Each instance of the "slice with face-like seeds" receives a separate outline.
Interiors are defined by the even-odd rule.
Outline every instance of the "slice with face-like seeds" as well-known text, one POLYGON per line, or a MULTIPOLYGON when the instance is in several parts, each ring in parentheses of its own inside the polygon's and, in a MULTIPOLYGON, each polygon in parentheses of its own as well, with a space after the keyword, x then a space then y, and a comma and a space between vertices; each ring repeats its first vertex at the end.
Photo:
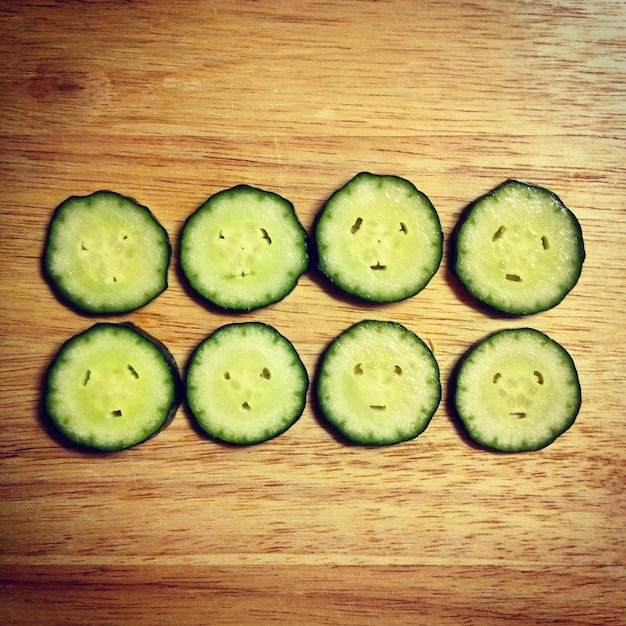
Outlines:
POLYGON ((333 194, 318 217, 315 232, 319 266, 322 272, 343 291, 368 301, 383 302, 399 301, 411 297, 423 289, 438 269, 442 255, 443 236, 438 216, 429 199, 410 182, 397 176, 385 176, 362 172, 333 194))
POLYGON ((438 365, 431 351, 417 335, 396 322, 365 320, 345 330, 330 344, 321 361, 316 389, 318 403, 324 417, 349 439, 357 443, 369 445, 389 445, 415 438, 426 429, 440 402, 441 390, 438 365))
POLYGON ((510 179, 471 204, 460 219, 455 231, 453 257, 455 273, 473 296, 492 307, 509 314, 531 314, 546 310, 558 304, 576 284, 581 273, 585 254, 581 227, 575 216, 555 194, 543 188, 510 179))
POLYGON ((308 267, 308 256, 306 234, 296 215, 292 203, 274 193, 244 185, 240 185, 214 194, 188 218, 182 231, 180 257, 182 269, 192 288, 207 300, 224 309, 238 311, 257 309, 281 300, 295 287, 300 277, 308 267))
POLYGON ((483 446, 497 450, 513 452, 536 450, 547 446, 568 429, 574 422, 581 404, 581 390, 574 362, 569 354, 562 346, 539 331, 529 328, 501 330, 492 334, 471 348, 462 359, 456 375, 454 397, 455 405, 459 418, 472 439, 483 446))
POLYGON ((200 427, 211 436, 226 442, 241 445, 257 444, 280 435, 293 425, 303 412, 308 386, 308 374, 293 345, 273 327, 259 322, 230 323, 218 329, 198 346, 191 357, 186 380, 187 397, 188 403, 200 427))
POLYGON ((169 350, 157 339, 133 324, 99 322, 65 342, 48 369, 46 380, 45 407, 51 421, 66 438, 76 444, 101 451, 119 451, 139 444, 154 436, 168 425, 174 417, 182 397, 182 385, 177 365, 169 350))

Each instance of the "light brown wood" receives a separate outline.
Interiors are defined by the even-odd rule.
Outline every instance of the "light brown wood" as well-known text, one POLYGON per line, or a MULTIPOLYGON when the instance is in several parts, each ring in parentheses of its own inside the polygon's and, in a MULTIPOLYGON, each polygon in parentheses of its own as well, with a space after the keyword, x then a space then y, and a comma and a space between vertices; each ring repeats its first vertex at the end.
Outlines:
POLYGON ((146 2, 1 2, 0 7, 0 258, 0 605, 3 623, 296 624, 625 624, 626 596, 624 347, 626 198, 626 5, 620 0, 309 2, 146 2), (327 196, 361 170, 405 176, 430 197, 439 212, 447 240, 465 204, 509 177, 552 188, 577 215, 584 230, 587 258, 579 284, 556 309, 528 318, 510 319, 483 312, 464 292, 444 264, 424 291, 408 301, 371 307, 341 298, 312 270, 285 300, 266 309, 239 316, 218 313, 200 303, 182 283, 175 253, 167 292, 145 308, 126 316, 167 343, 183 370, 193 348, 216 327, 239 319, 272 323, 295 344, 312 378, 327 342, 352 323, 365 318, 390 319, 405 324, 434 346, 446 394, 453 365, 471 344, 497 328, 528 325, 546 332, 569 349, 579 369, 584 400, 576 425, 546 450, 522 455, 498 455, 474 448, 462 435, 445 400, 427 430, 414 441, 381 450, 347 446, 322 424, 309 402, 301 420, 280 438, 256 447, 236 449, 214 443, 199 435, 185 406, 159 437, 124 453, 98 457, 67 448, 46 425, 41 409, 42 376, 61 342, 94 322, 59 303, 42 277, 40 260, 51 212, 65 197, 106 188, 130 195, 152 208, 176 244, 184 219, 212 193, 243 182, 289 197, 308 231, 327 196))

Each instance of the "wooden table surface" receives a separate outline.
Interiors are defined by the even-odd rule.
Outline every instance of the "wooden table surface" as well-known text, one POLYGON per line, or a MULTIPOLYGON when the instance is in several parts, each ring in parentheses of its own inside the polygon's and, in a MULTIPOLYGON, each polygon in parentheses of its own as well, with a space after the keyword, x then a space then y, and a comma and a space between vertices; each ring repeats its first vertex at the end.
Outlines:
POLYGON ((626 5, 620 0, 454 1, 244 1, 14 2, 0 2, 0 586, 0 607, 5 624, 547 624, 626 624, 626 404, 624 400, 626 277, 626 5), (324 347, 343 329, 364 318, 396 320, 433 344, 446 394, 454 363, 476 341, 497 328, 533 326, 565 345, 578 366, 584 401, 576 424, 550 447, 534 453, 504 456, 476 448, 463 437, 445 400, 427 430, 412 442, 376 449, 347 445, 335 437, 308 403, 302 418, 280 438, 251 448, 228 448, 199 435, 185 405, 168 428, 146 444, 121 453, 99 456, 70 449, 50 431, 40 409, 45 369, 62 342, 95 322, 60 303, 42 278, 40 260, 51 211, 69 195, 84 195, 105 187, 131 196, 150 207, 171 235, 174 248, 168 291, 144 308, 121 318, 137 323, 167 344, 183 370, 193 348, 210 332, 228 321, 258 320, 272 324, 294 343, 312 378, 324 347), (476 307, 443 263, 432 282, 418 296, 397 304, 370 306, 340 297, 311 269, 283 302, 248 314, 228 315, 205 306, 184 287, 175 257, 184 219, 211 194, 242 182, 274 191, 290 199, 307 231, 330 193, 361 170, 405 176, 429 196, 439 213, 447 240, 465 204, 510 177, 535 183, 555 191, 580 219, 588 253, 580 283, 556 309, 526 318, 505 318, 476 307))

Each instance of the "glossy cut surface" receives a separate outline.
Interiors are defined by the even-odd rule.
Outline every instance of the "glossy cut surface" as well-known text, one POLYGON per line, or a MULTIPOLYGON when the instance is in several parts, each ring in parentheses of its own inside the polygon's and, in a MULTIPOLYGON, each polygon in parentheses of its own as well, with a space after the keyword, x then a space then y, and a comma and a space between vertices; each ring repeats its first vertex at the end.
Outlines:
POLYGON ((155 298, 167 288, 167 275, 171 251, 168 234, 147 207, 141 205, 132 199, 111 191, 100 191, 84 197, 70 197, 57 208, 50 223, 44 258, 45 270, 58 292, 76 307, 90 313, 103 314, 128 312, 140 308, 155 298))
POLYGON ((180 380, 177 367, 169 351, 159 342, 139 329, 127 324, 98 323, 87 330, 66 341, 49 367, 46 383, 45 406, 50 419, 63 435, 76 444, 101 451, 118 451, 140 444, 156 434, 172 420, 180 402, 180 380))
POLYGON ((226 442, 241 445, 260 443, 280 435, 295 423, 304 409, 308 384, 308 374, 293 345, 271 326, 257 322, 228 324, 218 329, 196 348, 189 364, 186 382, 188 403, 199 425, 207 434, 226 442))
POLYGON ((499 451, 518 452, 535 450, 546 447, 572 426, 580 409, 582 398, 577 371, 571 356, 561 345, 535 329, 525 328, 502 330, 494 333, 477 344, 464 356, 456 377, 455 404, 459 416, 470 437, 480 444, 499 451))
POLYGON ((400 324, 387 321, 364 320, 352 326, 333 340, 321 361, 316 393, 324 417, 349 439, 357 443, 375 445, 391 445, 412 439, 425 430, 439 404, 441 393, 438 364, 432 353, 419 337, 400 324))
POLYGON ((511 180, 506 182, 475 202, 462 218, 456 233, 455 248, 455 271, 467 288, 476 298, 501 311, 512 314, 532 314, 554 307, 572 290, 580 276, 585 256, 582 230, 576 217, 553 192, 538 186, 511 180))
POLYGON ((306 235, 290 202, 274 193, 242 185, 218 193, 211 197, 188 218, 184 227, 181 240, 181 266, 192 287, 203 297, 222 308, 236 310, 251 310, 269 305, 285 297, 296 285, 299 278, 308 266, 306 235))
POLYGON ((438 269, 442 255, 443 236, 438 216, 430 200, 411 183, 400 177, 362 172, 333 194, 326 204, 318 220, 315 235, 321 271, 343 290, 366 300, 377 302, 392 302, 407 299, 423 289, 438 269))

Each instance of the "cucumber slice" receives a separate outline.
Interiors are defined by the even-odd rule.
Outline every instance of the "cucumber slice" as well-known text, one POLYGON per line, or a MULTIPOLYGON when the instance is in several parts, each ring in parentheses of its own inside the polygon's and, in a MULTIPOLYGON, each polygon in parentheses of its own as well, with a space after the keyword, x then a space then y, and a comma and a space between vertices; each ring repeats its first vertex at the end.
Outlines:
POLYGON ((174 417, 182 396, 182 384, 174 358, 163 344, 149 334, 132 324, 97 323, 90 328, 66 341, 49 367, 45 395, 45 408, 52 422, 65 437, 77 444, 103 451, 117 451, 137 445, 152 437, 168 425, 174 417))
POLYGON ((582 231, 578 220, 554 193, 541 187, 513 180, 509 180, 472 203, 460 220, 455 233, 453 259, 455 273, 472 295, 481 301, 502 312, 519 315, 532 314, 552 308, 561 302, 578 281, 585 256, 582 231))
POLYGON ((273 327, 259 322, 230 323, 219 328, 196 348, 190 360, 186 382, 188 404, 199 426, 212 437, 232 444, 247 445, 260 443, 282 434, 298 420, 304 409, 309 381, 307 372, 297 352, 291 343, 273 327))
POLYGON ((64 201, 55 211, 50 224, 44 256, 44 269, 56 289, 67 301, 83 311, 99 314, 108 314, 128 312, 142 307, 155 298, 167 288, 167 274, 171 253, 171 247, 167 233, 148 209, 132 199, 110 191, 99 191, 87 196, 73 196, 64 201))
POLYGON ((457 371, 454 398, 457 414, 472 440, 485 447, 506 452, 518 452, 536 450, 546 447, 573 425, 581 405, 581 389, 575 365, 569 353, 558 343, 539 331, 529 328, 500 330, 492 334, 470 349, 463 358, 457 371))
POLYGON ((441 400, 441 388, 438 364, 432 352, 417 335, 398 323, 387 321, 364 320, 347 329, 330 344, 321 361, 316 388, 316 396, 323 416, 351 441, 369 445, 390 445, 415 438, 426 429, 441 400))
POLYGON ((361 172, 329 198, 318 219, 315 230, 319 268, 331 281, 344 291, 365 300, 384 303, 404 300, 420 292, 435 274, 442 259, 443 235, 438 214, 428 198, 409 181, 399 177, 361 172))
POLYGON ((181 267, 190 284, 200 295, 221 308, 238 311, 245 311, 260 308, 281 300, 295 287, 299 278, 308 267, 308 256, 305 232, 296 215, 292 204, 277 194, 245 185, 239 185, 213 195, 187 219, 181 237, 181 267))

